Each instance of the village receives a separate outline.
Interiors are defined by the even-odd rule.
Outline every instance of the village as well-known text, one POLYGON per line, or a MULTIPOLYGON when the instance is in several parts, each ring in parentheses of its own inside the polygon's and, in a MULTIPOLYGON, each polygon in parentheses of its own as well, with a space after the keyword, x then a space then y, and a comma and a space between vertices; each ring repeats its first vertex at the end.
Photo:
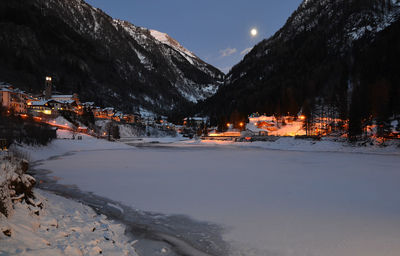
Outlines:
POLYGON ((49 125, 59 129, 70 130, 76 132, 84 133, 98 137, 109 137, 107 131, 102 132, 93 130, 93 127, 89 127, 80 122, 76 125, 72 124, 59 116, 72 115, 79 117, 87 115, 91 116, 93 120, 100 120, 112 122, 117 124, 149 126, 156 127, 160 129, 176 129, 172 124, 167 123, 166 117, 161 117, 157 118, 153 116, 142 116, 137 113, 124 113, 115 109, 114 107, 107 107, 103 108, 96 106, 94 102, 81 102, 77 93, 67 95, 53 92, 52 87, 52 77, 45 77, 45 88, 42 94, 33 95, 25 92, 7 83, 0 83, 0 106, 6 109, 7 115, 19 116, 23 119, 32 118, 35 122, 49 125))
MULTIPOLYGON (((113 107, 99 107, 93 102, 81 102, 77 93, 67 95, 53 92, 52 77, 47 76, 45 80, 45 86, 42 94, 35 95, 29 94, 7 83, 0 83, 0 105, 7 110, 8 115, 20 116, 22 118, 31 118, 36 122, 46 124, 59 129, 69 130, 75 133, 82 133, 101 138, 116 139, 120 138, 118 127, 122 125, 135 125, 144 128, 144 136, 151 136, 148 127, 170 132, 169 135, 178 134, 191 139, 196 138, 204 140, 214 140, 246 142, 259 141, 274 141, 281 137, 290 137, 312 139, 319 139, 324 136, 346 137, 346 131, 348 127, 348 120, 343 120, 336 117, 325 117, 313 118, 312 123, 302 112, 295 116, 268 116, 264 114, 254 113, 248 116, 247 120, 240 120, 234 123, 227 123, 222 127, 211 127, 209 117, 187 117, 183 119, 181 124, 175 124, 168 122, 168 118, 164 116, 156 117, 155 115, 143 116, 138 113, 124 113, 113 107), (81 122, 69 122, 64 118, 71 117, 71 114, 77 117, 90 116, 93 122, 98 121, 103 127, 96 129, 91 125, 86 125, 81 122)), ((400 139, 399 122, 394 118, 391 124, 391 131, 384 139, 400 139)), ((378 136, 380 126, 373 123, 364 128, 365 137, 378 136)))
POLYGON ((2 106, 15 113, 22 116, 29 115, 39 118, 48 119, 57 115, 59 111, 72 111, 78 114, 82 115, 83 111, 91 111, 96 118, 113 120, 119 122, 123 121, 127 123, 139 122, 139 115, 125 114, 121 112, 117 112, 112 108, 102 108, 95 106, 94 102, 87 102, 81 103, 77 94, 68 95, 52 94, 52 77, 46 77, 46 88, 42 95, 31 95, 7 83, 0 83, 0 94, 1 92, 0 102, 2 106))

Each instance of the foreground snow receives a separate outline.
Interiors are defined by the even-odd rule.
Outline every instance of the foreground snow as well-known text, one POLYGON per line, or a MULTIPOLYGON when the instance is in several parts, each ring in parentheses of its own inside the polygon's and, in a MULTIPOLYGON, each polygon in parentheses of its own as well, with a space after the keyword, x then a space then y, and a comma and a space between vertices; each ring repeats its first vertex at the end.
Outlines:
POLYGON ((8 218, 0 215, 0 228, 3 230, 10 229, 10 237, 0 232, 0 255, 40 255, 44 256, 65 255, 113 255, 117 256, 126 255, 137 255, 129 240, 124 234, 125 231, 123 226, 108 220, 104 215, 98 215, 90 208, 81 204, 40 190, 35 190, 36 201, 41 203, 40 207, 36 207, 22 203, 15 204, 15 208, 13 214, 8 218))
POLYGON ((46 150, 52 154, 55 146, 61 152, 63 147, 70 149, 75 148, 76 153, 44 162, 40 167, 52 171, 61 184, 75 184, 81 189, 122 202, 137 209, 169 214, 185 214, 198 220, 216 223, 225 227, 225 238, 232 246, 231 255, 251 255, 308 256, 313 255, 336 256, 353 255, 374 256, 378 255, 397 256, 400 249, 400 185, 400 159, 395 147, 372 147, 358 148, 330 141, 314 142, 284 138, 273 143, 239 143, 224 145, 213 142, 181 142, 158 146, 154 144, 148 147, 127 147, 120 144, 110 145, 106 142, 87 140, 81 151, 70 144, 81 142, 58 141, 46 150))
POLYGON ((79 203, 39 190, 32 190, 36 180, 26 173, 29 166, 27 161, 14 156, 15 152, 0 156, 0 255, 97 255, 101 254, 110 255, 137 255, 125 232, 125 228, 121 225, 109 220, 103 215, 98 215, 90 208, 79 203))

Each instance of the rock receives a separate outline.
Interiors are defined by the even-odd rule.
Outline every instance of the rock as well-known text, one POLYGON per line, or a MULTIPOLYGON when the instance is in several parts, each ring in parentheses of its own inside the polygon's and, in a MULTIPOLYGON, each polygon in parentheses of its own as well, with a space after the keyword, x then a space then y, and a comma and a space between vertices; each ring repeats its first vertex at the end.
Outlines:
POLYGON ((71 227, 70 230, 72 232, 82 232, 82 229, 79 227, 71 227))
POLYGON ((103 236, 105 240, 110 241, 108 240, 112 240, 112 234, 109 233, 111 232, 104 232, 103 236))
POLYGON ((97 246, 93 247, 91 251, 91 255, 95 255, 102 254, 102 252, 103 252, 101 248, 97 246))
POLYGON ((4 235, 10 237, 11 237, 12 233, 12 232, 11 228, 7 227, 6 228, 2 228, 1 230, 4 235))
POLYGON ((21 202, 22 200, 25 196, 25 195, 23 192, 21 195, 13 197, 11 197, 11 200, 15 202, 21 202))
POLYGON ((66 232, 59 232, 56 237, 58 239, 62 239, 68 237, 69 237, 70 234, 66 232))
POLYGON ((58 221, 56 219, 52 219, 49 221, 49 225, 54 227, 58 228, 58 221))
POLYGON ((50 226, 53 227, 58 228, 58 221, 54 218, 50 219, 49 219, 42 222, 42 224, 46 226, 50 226))
POLYGON ((51 246, 51 243, 47 240, 44 239, 42 240, 45 245, 50 246, 51 246))

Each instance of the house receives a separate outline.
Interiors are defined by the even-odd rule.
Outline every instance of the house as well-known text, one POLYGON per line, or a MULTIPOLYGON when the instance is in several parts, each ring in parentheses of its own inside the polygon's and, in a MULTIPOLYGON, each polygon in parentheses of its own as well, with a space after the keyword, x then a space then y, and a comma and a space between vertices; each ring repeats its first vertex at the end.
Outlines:
POLYGON ((120 112, 115 113, 112 117, 112 121, 113 120, 117 122, 121 122, 121 120, 123 120, 124 115, 123 113, 119 111, 120 112))
POLYGON ((124 114, 123 119, 126 123, 136 123, 141 122, 141 118, 140 114, 124 114))
POLYGON ((115 111, 114 113, 114 108, 110 107, 106 108, 104 108, 103 111, 103 115, 104 113, 107 119, 111 119, 114 115, 115 111))
POLYGON ((156 120, 155 120, 154 116, 144 116, 142 119, 142 121, 144 124, 149 126, 150 125, 152 126, 156 124, 156 120))
POLYGON ((102 109, 99 107, 94 107, 92 111, 95 118, 104 119, 113 119, 114 114, 114 108, 109 107, 107 108, 102 109))
POLYGON ((71 100, 58 100, 50 99, 52 100, 48 100, 49 105, 51 106, 52 110, 59 111, 67 110, 68 111, 76 111, 79 107, 76 102, 77 101, 71 100))
POLYGON ((53 114, 52 107, 49 102, 49 100, 39 100, 35 101, 31 101, 29 104, 29 113, 35 116, 44 114, 45 115, 51 115, 53 114))
POLYGON ((186 117, 188 118, 184 118, 183 122, 184 126, 189 127, 197 127, 197 128, 208 123, 208 118, 204 117, 186 117))
POLYGON ((29 97, 26 93, 20 90, 15 88, 11 85, 2 83, 1 85, 0 83, 0 102, 2 106, 6 108, 14 111, 17 113, 26 113, 27 111, 27 100, 29 97))
POLYGON ((93 102, 84 102, 86 103, 82 103, 81 106, 87 111, 93 111, 93 109, 97 108, 95 107, 95 103, 93 102))
POLYGON ((80 104, 78 96, 75 92, 74 94, 70 95, 53 95, 52 94, 51 99, 54 100, 61 102, 70 102, 75 101, 78 106, 80 104))
POLYGON ((102 118, 102 109, 99 107, 94 107, 92 110, 93 116, 96 118, 102 118))
POLYGON ((261 136, 268 136, 268 131, 259 131, 258 135, 261 136))

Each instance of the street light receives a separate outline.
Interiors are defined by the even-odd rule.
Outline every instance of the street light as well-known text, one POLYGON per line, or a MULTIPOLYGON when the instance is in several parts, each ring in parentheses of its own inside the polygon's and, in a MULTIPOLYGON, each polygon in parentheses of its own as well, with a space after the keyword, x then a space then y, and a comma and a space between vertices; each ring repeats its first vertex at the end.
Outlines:
POLYGON ((52 81, 52 77, 47 76, 46 79, 47 82, 51 82, 52 81))

